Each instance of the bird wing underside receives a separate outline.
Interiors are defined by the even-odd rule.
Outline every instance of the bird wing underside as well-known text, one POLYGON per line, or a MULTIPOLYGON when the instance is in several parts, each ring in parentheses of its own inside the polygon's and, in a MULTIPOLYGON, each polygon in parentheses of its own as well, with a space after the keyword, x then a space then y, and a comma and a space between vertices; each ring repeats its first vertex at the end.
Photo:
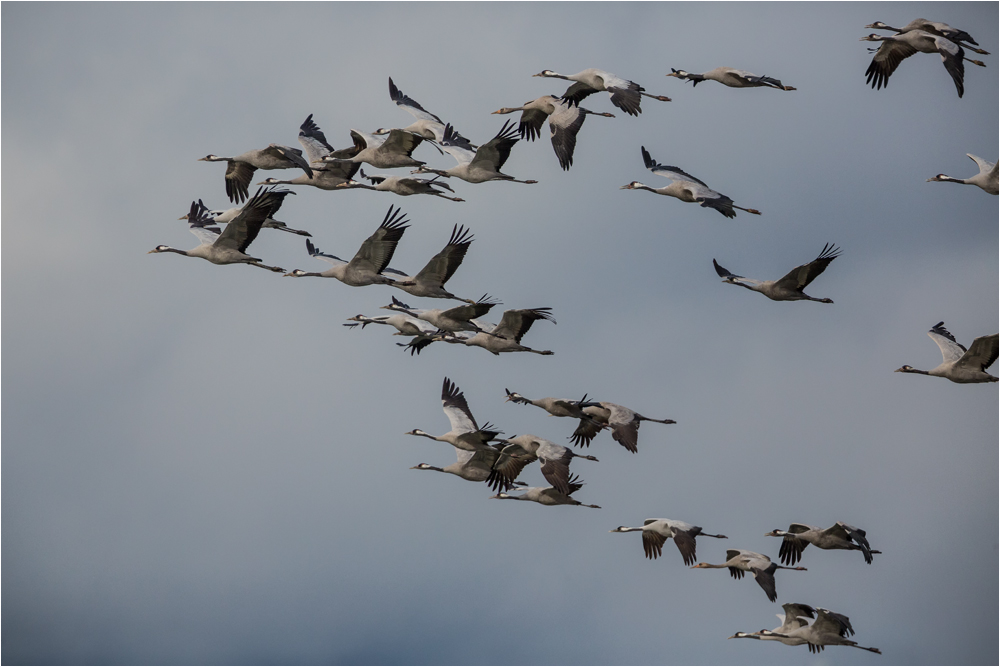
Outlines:
POLYGON ((448 418, 453 431, 467 432, 478 431, 479 428, 463 394, 455 384, 446 377, 443 382, 441 398, 444 411, 448 418))
POLYGON ((928 334, 941 350, 944 363, 959 361, 967 352, 965 347, 958 343, 954 336, 944 327, 944 322, 942 321, 932 327, 928 334))

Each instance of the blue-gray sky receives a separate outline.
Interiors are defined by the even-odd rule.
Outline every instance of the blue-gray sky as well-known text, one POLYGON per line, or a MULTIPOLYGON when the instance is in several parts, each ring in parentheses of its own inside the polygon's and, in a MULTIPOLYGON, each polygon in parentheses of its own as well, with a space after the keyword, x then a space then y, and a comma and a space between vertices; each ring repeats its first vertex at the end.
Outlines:
MULTIPOLYGON (((964 178, 976 172, 966 153, 997 159, 998 61, 967 67, 963 100, 935 55, 906 59, 881 92, 865 85, 867 22, 901 25, 920 15, 966 29, 991 53, 997 50, 997 3, 125 4, 3 4, 3 340, 3 662, 7 663, 531 663, 995 664, 998 659, 997 387, 891 373, 903 363, 930 369, 941 357, 925 331, 941 319, 963 343, 998 330, 998 200, 973 187, 924 181, 939 172, 964 178), (464 223, 477 237, 449 288, 465 296, 492 293, 510 308, 551 306, 558 324, 537 323, 523 342, 556 355, 493 355, 442 343, 411 358, 383 328, 350 331, 340 324, 352 314, 376 314, 394 292, 315 279, 287 281, 265 271, 145 252, 161 243, 189 249, 198 243, 178 218, 195 198, 226 207, 222 165, 195 162, 206 154, 232 155, 273 142, 295 145, 298 126, 310 112, 335 146, 349 145, 348 131, 411 123, 388 99, 386 78, 479 144, 494 136, 504 119, 489 112, 563 90, 566 82, 530 77, 545 68, 571 74, 589 66, 613 71, 675 101, 644 100, 640 118, 627 117, 597 93, 583 105, 618 117, 587 120, 569 173, 560 170, 547 139, 516 145, 504 171, 539 185, 452 183, 464 203, 361 191, 331 193, 305 188, 285 201, 279 219, 309 230, 322 250, 350 256, 395 204, 412 219, 392 265, 414 272, 464 223), (505 387, 533 397, 590 395, 679 423, 643 426, 636 456, 601 435, 589 450, 601 460, 573 464, 587 483, 577 495, 601 510, 495 501, 486 486, 408 468, 422 461, 441 466, 455 460, 450 446, 404 435, 407 430, 447 431, 438 395, 444 375, 458 382, 479 420, 564 443, 574 424, 503 400, 505 387), (778 573, 778 601, 819 605, 851 616, 860 644, 881 647, 883 657, 833 646, 819 656, 774 643, 726 640, 732 633, 775 627, 779 610, 752 581, 685 568, 671 544, 655 562, 644 560, 639 536, 607 533, 650 516, 688 520, 731 539, 698 541, 698 560, 721 562, 728 547, 778 554, 779 541, 763 534, 793 522, 858 524, 882 553, 870 567, 856 553, 805 551, 806 572, 778 573), (713 210, 619 187, 633 180, 665 185, 642 167, 640 145, 763 215, 725 219, 713 210), (808 290, 836 304, 778 303, 720 282, 710 260, 751 278, 774 278, 813 258, 827 241, 845 251, 808 290), (663 75, 675 68, 698 72, 725 65, 779 78, 796 92, 686 84, 663 75)), ((252 252, 287 269, 322 270, 297 237, 264 229, 252 252)), ((445 169, 452 159, 422 145, 415 156, 445 169)), ((542 484, 536 465, 523 478, 542 484)))

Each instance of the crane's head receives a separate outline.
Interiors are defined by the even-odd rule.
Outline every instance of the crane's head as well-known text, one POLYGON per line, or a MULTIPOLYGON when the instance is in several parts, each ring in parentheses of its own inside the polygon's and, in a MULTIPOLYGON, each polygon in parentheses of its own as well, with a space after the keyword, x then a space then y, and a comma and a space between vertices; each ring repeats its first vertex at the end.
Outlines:
POLYGON ((869 24, 864 27, 867 29, 883 29, 894 30, 890 26, 880 21, 876 21, 875 23, 869 24))
POLYGON ((915 371, 915 370, 912 366, 906 365, 904 365, 897 369, 893 372, 898 372, 911 373, 915 371))
POLYGON ((213 154, 210 154, 202 158, 199 158, 198 161, 210 161, 208 162, 216 161, 220 161, 226 159, 213 154))
POLYGON ((157 246, 146 254, 159 253, 166 252, 171 250, 170 246, 162 245, 157 246))
POLYGON ((619 533, 630 532, 626 526, 620 526, 616 528, 608 532, 619 533))
POLYGON ((683 70, 679 70, 671 68, 671 72, 665 75, 669 77, 674 77, 684 79, 688 77, 689 73, 683 70))
POLYGON ((534 77, 562 77, 559 74, 551 70, 546 69, 539 73, 532 75, 534 77))
POLYGON ((410 469, 431 470, 440 470, 440 469, 425 463, 419 463, 419 464, 410 468, 410 469))
POLYGON ((408 311, 412 308, 399 300, 393 296, 391 301, 393 302, 388 305, 380 307, 380 309, 387 309, 391 310, 408 311))
POLYGON ((492 499, 509 499, 514 497, 507 494, 508 493, 501 492, 489 498, 492 499))
POLYGON ((747 638, 760 639, 760 637, 755 633, 738 632, 727 639, 740 638, 747 638))
POLYGON ((630 183, 622 186, 621 185, 620 189, 638 189, 645 188, 645 185, 637 181, 634 181, 630 183))
POLYGON ((512 401, 519 402, 526 401, 523 396, 516 392, 511 392, 505 388, 505 390, 507 397, 504 402, 512 401))
POLYGON ((427 433, 419 429, 414 429, 410 431, 405 433, 406 435, 419 436, 426 436, 431 437, 427 433))
POLYGON ((301 277, 307 274, 305 271, 296 269, 288 273, 283 274, 283 277, 301 277))
POLYGON ((764 535, 767 536, 773 536, 780 537, 784 536, 787 532, 776 529, 764 535))
POLYGON ((888 38, 873 33, 859 39, 859 41, 884 41, 888 38))

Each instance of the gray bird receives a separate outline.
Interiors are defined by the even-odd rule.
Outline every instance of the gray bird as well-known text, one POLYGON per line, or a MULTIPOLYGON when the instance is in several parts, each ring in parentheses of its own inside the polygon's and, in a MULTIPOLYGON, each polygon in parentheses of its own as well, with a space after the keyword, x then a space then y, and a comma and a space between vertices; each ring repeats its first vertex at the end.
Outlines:
POLYGON ((608 532, 621 533, 641 531, 644 551, 647 559, 653 560, 662 555, 662 548, 667 539, 673 539, 681 554, 685 565, 693 565, 696 560, 696 536, 703 536, 724 539, 728 539, 726 535, 704 533, 701 527, 682 521, 667 519, 657 519, 652 518, 644 520, 644 526, 638 527, 620 526, 608 532))
POLYGON ((946 329, 943 321, 933 326, 928 334, 941 350, 943 360, 941 364, 928 371, 918 370, 906 364, 894 372, 913 373, 945 378, 957 383, 976 383, 997 382, 998 378, 985 371, 998 359, 998 342, 1000 335, 996 334, 976 338, 968 350, 958 342, 953 335, 946 329))
POLYGON ((784 537, 779 552, 780 561, 786 565, 793 565, 801 560, 803 550, 810 544, 822 549, 860 550, 867 564, 872 564, 872 554, 880 554, 880 551, 872 550, 866 537, 866 531, 838 521, 834 526, 824 529, 801 523, 792 523, 786 531, 774 530, 764 535, 784 537))
POLYGON ((759 87, 764 87, 790 91, 796 90, 796 88, 783 85, 780 80, 766 76, 758 76, 746 71, 727 67, 719 67, 700 74, 696 74, 671 68, 671 72, 665 75, 669 77, 675 77, 682 80, 691 81, 694 88, 700 82, 708 80, 718 82, 728 87, 740 88, 759 87))
POLYGON ((197 160, 211 162, 226 161, 227 165, 225 177, 226 193, 231 201, 239 203, 247 199, 249 186, 256 169, 272 170, 277 169, 301 168, 310 178, 314 172, 303 157, 301 150, 273 143, 264 149, 252 150, 233 157, 221 157, 211 154, 197 160))
POLYGON ((404 283, 402 272, 388 267, 398 243, 408 226, 404 214, 390 207, 381 225, 362 245, 350 262, 345 261, 333 255, 323 253, 307 239, 306 248, 309 255, 327 262, 334 266, 322 272, 305 272, 296 268, 284 277, 315 277, 334 278, 349 286, 364 286, 378 284, 399 286, 404 283), (393 273, 401 278, 390 278, 382 273, 393 273))
POLYGON ((687 203, 697 203, 704 207, 715 209, 727 218, 736 218, 735 208, 756 215, 761 215, 760 211, 735 205, 732 199, 710 188, 702 181, 687 173, 678 167, 664 165, 657 163, 643 145, 641 151, 645 167, 653 173, 671 180, 670 185, 659 188, 654 188, 637 181, 630 182, 619 189, 645 190, 662 195, 671 196, 687 203))
POLYGON ((792 301, 805 300, 833 304, 832 298, 813 298, 802 292, 814 279, 824 272, 829 264, 840 255, 840 249, 831 244, 826 244, 816 259, 807 264, 796 267, 779 280, 767 281, 746 278, 735 274, 724 268, 713 258, 713 264, 718 275, 723 278, 723 282, 744 287, 752 291, 758 292, 775 301, 792 301))
POLYGON ((236 217, 229 222, 224 231, 214 226, 214 221, 201 202, 192 202, 190 212, 187 218, 190 230, 202 242, 196 248, 186 251, 161 244, 146 254, 169 252, 191 257, 201 258, 219 265, 243 263, 276 272, 284 272, 282 268, 262 264, 260 259, 246 254, 248 247, 258 235, 265 221, 279 209, 282 201, 289 192, 260 188, 236 217))

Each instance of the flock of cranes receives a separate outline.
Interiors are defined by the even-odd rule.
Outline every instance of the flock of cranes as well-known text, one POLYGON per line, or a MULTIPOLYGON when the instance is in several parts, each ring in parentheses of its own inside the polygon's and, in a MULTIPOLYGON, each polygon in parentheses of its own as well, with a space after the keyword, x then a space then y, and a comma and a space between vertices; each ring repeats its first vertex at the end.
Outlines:
MULTIPOLYGON (((344 326, 388 325, 411 340, 400 344, 414 356, 436 341, 482 348, 493 354, 524 351, 546 356, 554 352, 526 347, 520 341, 539 319, 555 323, 550 307, 507 309, 497 325, 483 319, 500 302, 487 294, 475 300, 454 295, 445 286, 463 262, 474 239, 471 229, 455 224, 445 247, 414 275, 388 267, 410 222, 400 208, 391 205, 377 229, 365 240, 350 262, 319 250, 308 233, 273 219, 291 191, 279 186, 309 186, 328 191, 364 189, 406 196, 427 195, 463 203, 446 180, 454 178, 474 185, 494 180, 534 185, 536 180, 519 180, 501 171, 517 142, 538 139, 547 120, 560 168, 571 169, 578 134, 587 116, 616 117, 580 107, 580 101, 597 92, 607 92, 613 105, 630 116, 640 116, 642 97, 668 102, 671 98, 648 93, 639 84, 602 70, 588 69, 568 76, 547 69, 533 76, 573 81, 563 94, 542 96, 517 107, 502 107, 493 114, 521 113, 518 125, 508 120, 487 142, 477 145, 404 93, 389 79, 390 100, 416 120, 405 128, 380 128, 371 133, 350 129, 353 146, 335 150, 310 114, 298 129, 302 150, 277 144, 231 157, 205 156, 201 161, 226 162, 225 187, 230 201, 243 206, 211 211, 198 198, 182 218, 202 244, 187 252, 161 244, 150 253, 172 252, 221 264, 247 264, 292 277, 331 277, 349 286, 388 285, 413 297, 455 300, 462 303, 446 308, 416 309, 394 297, 383 308, 393 313, 380 316, 354 315, 344 326), (332 265, 323 272, 285 271, 249 254, 247 249, 264 227, 306 236, 306 254, 332 265), (424 142, 455 159, 456 166, 440 170, 412 156, 424 142), (252 196, 249 191, 256 170, 299 169, 303 174, 290 180, 266 178, 252 196), (411 175, 364 174, 362 163, 378 169, 412 169, 411 175)), ((573 497, 585 484, 570 468, 578 458, 598 463, 598 459, 530 433, 507 437, 493 424, 478 425, 459 386, 445 377, 440 400, 451 430, 438 436, 416 428, 407 433, 452 445, 457 461, 441 468, 422 462, 412 469, 439 471, 490 487, 497 498, 596 508, 573 497), (529 487, 517 477, 536 460, 549 487, 529 487)), ((686 565, 696 569, 728 569, 735 580, 750 573, 772 603, 777 600, 775 573, 780 569, 805 571, 798 563, 806 546, 861 552, 867 564, 880 552, 870 547, 865 531, 841 522, 827 529, 796 523, 765 535, 781 537, 780 566, 764 554, 731 548, 722 563, 696 562, 696 537, 728 538, 683 521, 653 517, 639 527, 619 526, 610 532, 641 532, 646 559, 658 559, 666 540, 673 539, 686 565)), ((899 30, 878 22, 866 27, 895 32, 890 36, 871 35, 862 39, 881 42, 866 75, 874 88, 881 88, 904 59, 918 52, 939 53, 961 96, 964 91, 964 61, 984 64, 964 57, 963 47, 985 55, 968 33, 920 19, 899 30)), ((538 407, 553 416, 574 419, 577 427, 566 436, 572 446, 587 447, 607 429, 616 443, 635 455, 642 421, 671 425, 675 420, 651 418, 619 404, 588 399, 530 398, 505 388, 507 402, 538 407)), ((779 628, 732 636, 807 646, 815 652, 828 645, 848 645, 878 653, 846 638, 854 633, 848 617, 825 609, 788 603, 779 628)), ((897 372, 920 373, 963 383, 998 382, 986 370, 998 357, 998 335, 978 337, 967 351, 940 322, 928 333, 942 351, 943 363, 927 372, 903 365, 897 372)), ((733 219, 737 210, 760 216, 758 209, 745 208, 678 167, 658 163, 643 145, 639 148, 645 169, 670 180, 670 185, 656 189, 634 180, 620 189, 646 190, 717 211, 733 219)), ((797 267, 778 280, 761 281, 734 274, 713 260, 714 269, 724 282, 758 292, 775 301, 809 300, 832 305, 832 299, 811 297, 803 292, 841 253, 829 242, 812 262, 797 267)), ((773 77, 722 67, 699 74, 673 69, 666 76, 692 82, 715 81, 729 87, 797 90, 773 77)), ((940 175, 928 180, 972 184, 997 195, 997 165, 971 155, 981 173, 966 180, 940 175)))

